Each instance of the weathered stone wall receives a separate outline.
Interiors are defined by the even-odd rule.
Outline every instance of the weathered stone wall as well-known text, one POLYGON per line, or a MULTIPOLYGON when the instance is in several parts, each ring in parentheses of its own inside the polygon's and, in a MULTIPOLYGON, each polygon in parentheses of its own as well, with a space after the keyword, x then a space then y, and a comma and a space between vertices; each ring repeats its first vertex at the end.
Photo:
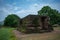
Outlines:
POLYGON ((25 26, 27 30, 30 30, 31 29, 31 30, 35 30, 36 31, 37 28, 38 31, 41 31, 41 30, 48 30, 49 27, 49 20, 50 20, 48 16, 39 16, 39 15, 28 15, 28 16, 26 16, 25 18, 22 19, 22 25, 21 26, 25 26), (34 21, 33 21, 35 18, 37 18, 37 21, 38 22, 37 25, 33 23, 34 21), (36 29, 35 28, 36 28, 36 29))

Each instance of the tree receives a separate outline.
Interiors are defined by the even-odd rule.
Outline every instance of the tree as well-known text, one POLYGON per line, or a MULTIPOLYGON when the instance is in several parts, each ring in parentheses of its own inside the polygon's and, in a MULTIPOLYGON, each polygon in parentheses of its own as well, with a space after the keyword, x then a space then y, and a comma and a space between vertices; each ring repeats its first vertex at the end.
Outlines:
POLYGON ((60 26, 60 12, 58 15, 57 21, 60 26))
POLYGON ((38 15, 48 15, 48 12, 52 9, 48 6, 44 6, 41 10, 38 11, 38 15))
POLYGON ((17 15, 13 14, 10 14, 12 15, 8 15, 5 19, 4 22, 4 26, 16 27, 18 27, 20 23, 20 19, 17 15))
POLYGON ((44 6, 41 10, 38 11, 38 15, 49 16, 50 18, 50 22, 53 26, 53 24, 57 24, 59 22, 57 22, 59 18, 58 17, 59 12, 55 9, 53 9, 48 6, 44 6))

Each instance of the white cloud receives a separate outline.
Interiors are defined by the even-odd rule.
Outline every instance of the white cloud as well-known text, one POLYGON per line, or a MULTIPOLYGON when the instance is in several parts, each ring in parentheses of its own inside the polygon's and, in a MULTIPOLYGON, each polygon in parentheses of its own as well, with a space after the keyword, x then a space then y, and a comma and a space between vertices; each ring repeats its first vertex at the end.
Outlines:
POLYGON ((42 10, 40 9, 44 6, 50 6, 52 8, 57 8, 51 4, 40 4, 34 3, 36 4, 33 4, 27 7, 29 8, 25 9, 22 9, 16 12, 17 15, 21 17, 24 17, 30 14, 38 15, 37 14, 39 13, 36 13, 40 10, 42 10))
POLYGON ((57 4, 38 4, 36 3, 31 5, 26 9, 22 9, 20 12, 20 14, 27 14, 25 15, 19 16, 22 17, 26 16, 30 14, 34 14, 34 15, 39 13, 36 13, 40 10, 42 10, 40 9, 44 6, 50 6, 52 8, 60 11, 60 7, 59 9, 60 6, 57 4), (22 12, 21 13, 21 11, 22 11, 22 12))
POLYGON ((4 6, 3 9, 4 10, 10 14, 10 13, 14 13, 13 14, 17 11, 21 9, 22 8, 14 5, 6 4, 5 8, 4 6))
POLYGON ((3 14, 4 18, 6 15, 11 14, 12 14, 12 13, 17 15, 21 17, 22 18, 30 14, 38 15, 37 14, 39 13, 36 13, 40 10, 42 10, 40 9, 44 6, 49 6, 53 8, 58 9, 60 7, 56 8, 56 5, 50 4, 38 4, 36 3, 31 5, 26 8, 28 9, 24 9, 21 7, 15 6, 15 2, 14 5, 7 4, 6 6, 0 9, 0 10, 3 9, 1 10, 5 12, 5 16, 3 14))
POLYGON ((32 14, 37 15, 38 13, 37 12, 44 6, 49 5, 51 4, 40 4, 34 3, 36 4, 33 4, 27 7, 29 8, 25 9, 20 8, 22 7, 13 6, 16 4, 13 5, 7 4, 6 7, 3 8, 3 10, 5 13, 12 14, 12 13, 15 14, 19 15, 20 17, 24 17, 30 14, 32 14))
POLYGON ((16 11, 20 10, 21 7, 14 6, 9 4, 7 4, 3 7, 0 7, 0 20, 1 18, 0 22, 2 20, 4 20, 5 17, 10 14, 15 14, 16 11), (2 18, 3 18, 4 19, 2 19, 2 18))
POLYGON ((37 13, 43 6, 50 5, 48 4, 40 4, 34 3, 36 4, 33 4, 27 7, 29 8, 25 9, 22 9, 16 12, 16 14, 20 16, 20 17, 24 17, 30 14, 38 15, 37 14, 39 13, 37 13))

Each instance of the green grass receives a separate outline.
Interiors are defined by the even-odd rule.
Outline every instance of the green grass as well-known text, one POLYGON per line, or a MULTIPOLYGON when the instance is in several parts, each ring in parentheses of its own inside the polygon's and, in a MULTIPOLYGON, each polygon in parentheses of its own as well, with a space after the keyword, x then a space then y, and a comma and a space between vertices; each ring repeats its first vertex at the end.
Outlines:
POLYGON ((12 30, 14 30, 14 28, 1 28, 0 31, 0 40, 16 40, 16 38, 13 33, 12 30))

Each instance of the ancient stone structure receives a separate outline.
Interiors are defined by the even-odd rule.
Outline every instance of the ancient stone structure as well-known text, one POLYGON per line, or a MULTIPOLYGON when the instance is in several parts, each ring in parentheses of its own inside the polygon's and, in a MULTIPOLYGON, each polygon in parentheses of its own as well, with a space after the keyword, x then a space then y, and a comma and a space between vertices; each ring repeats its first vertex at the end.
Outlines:
POLYGON ((29 15, 27 16, 22 19, 21 19, 20 23, 21 21, 21 27, 24 27, 22 26, 26 27, 27 32, 28 31, 37 32, 48 31, 52 31, 53 28, 51 27, 49 22, 50 20, 51 19, 47 16, 34 15, 29 15))

